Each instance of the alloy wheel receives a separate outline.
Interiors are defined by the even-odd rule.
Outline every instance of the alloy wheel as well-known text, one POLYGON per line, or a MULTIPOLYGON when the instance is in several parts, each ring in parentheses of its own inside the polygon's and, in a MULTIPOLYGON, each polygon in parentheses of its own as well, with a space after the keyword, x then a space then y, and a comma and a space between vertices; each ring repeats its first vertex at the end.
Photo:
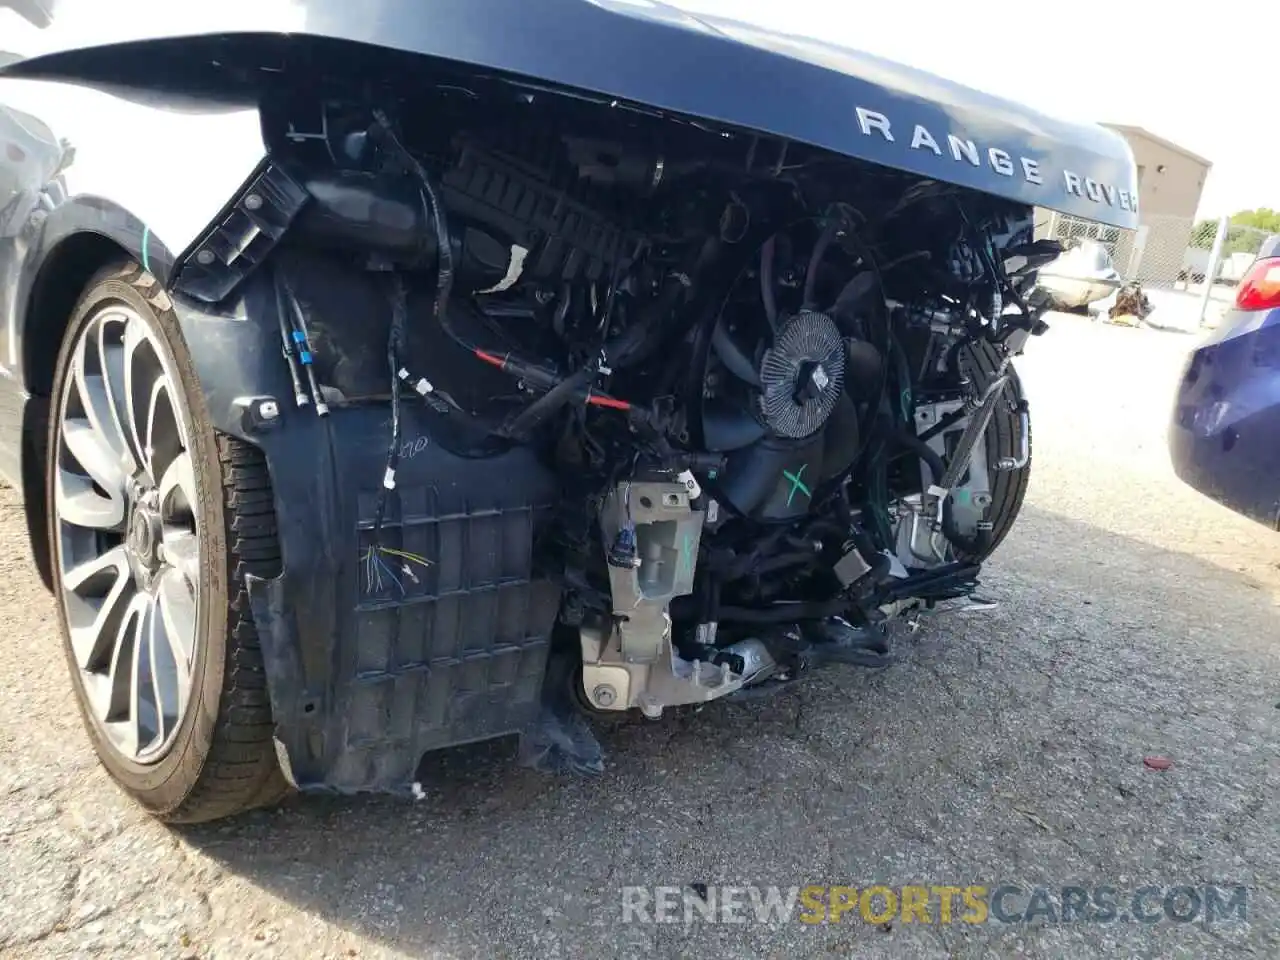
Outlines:
POLYGON ((191 701, 198 643, 199 515, 189 431, 175 379, 154 331, 131 307, 114 302, 87 321, 76 342, 58 404, 53 485, 60 595, 87 713, 123 759, 139 764, 156 763, 168 753, 191 701))

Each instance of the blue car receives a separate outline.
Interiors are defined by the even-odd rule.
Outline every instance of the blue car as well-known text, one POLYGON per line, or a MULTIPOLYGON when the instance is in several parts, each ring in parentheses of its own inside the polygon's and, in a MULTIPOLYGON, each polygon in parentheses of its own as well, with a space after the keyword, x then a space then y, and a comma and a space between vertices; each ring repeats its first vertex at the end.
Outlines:
POLYGON ((1225 506, 1280 530, 1280 234, 1269 238, 1238 288, 1235 303, 1213 334, 1191 354, 1180 381, 1169 439, 1173 467, 1181 479, 1225 506))

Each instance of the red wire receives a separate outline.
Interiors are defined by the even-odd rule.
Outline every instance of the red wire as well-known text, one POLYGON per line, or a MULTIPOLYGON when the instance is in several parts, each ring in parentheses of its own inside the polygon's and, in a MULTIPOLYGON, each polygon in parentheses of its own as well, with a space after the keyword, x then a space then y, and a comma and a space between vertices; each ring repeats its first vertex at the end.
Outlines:
POLYGON ((503 359, 495 356, 479 349, 473 351, 478 358, 501 369, 505 367, 506 363, 503 359))
POLYGON ((605 396, 593 395, 586 400, 590 404, 602 407, 626 411, 631 409, 631 404, 625 401, 620 400, 605 396))
MULTIPOLYGON (((625 411, 631 410, 631 403, 601 395, 588 395, 586 402, 591 405, 625 411)), ((505 370, 507 366, 506 360, 479 349, 474 349, 473 352, 479 359, 496 367, 505 370)))

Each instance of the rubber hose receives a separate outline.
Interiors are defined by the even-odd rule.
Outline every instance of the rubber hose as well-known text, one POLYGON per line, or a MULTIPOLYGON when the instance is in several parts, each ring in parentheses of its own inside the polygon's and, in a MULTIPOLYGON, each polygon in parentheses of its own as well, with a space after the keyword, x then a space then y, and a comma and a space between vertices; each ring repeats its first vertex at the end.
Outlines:
POLYGON ((778 316, 774 284, 774 255, 776 238, 776 234, 770 236, 761 247, 761 256, 760 273, 762 301, 771 330, 776 334, 778 330, 778 316))
POLYGON ((563 380, 523 410, 508 424, 498 430, 501 436, 518 440, 526 433, 536 428, 555 412, 570 402, 591 384, 598 371, 589 364, 563 380))
POLYGON ((837 217, 832 217, 826 223, 814 246, 806 272, 803 291, 802 309, 817 309, 814 299, 818 269, 824 257, 841 225, 841 220, 837 217))
POLYGON ((904 428, 885 431, 886 439, 903 449, 916 454, 928 467, 935 483, 941 480, 945 472, 945 466, 939 454, 917 436, 908 432, 904 428))

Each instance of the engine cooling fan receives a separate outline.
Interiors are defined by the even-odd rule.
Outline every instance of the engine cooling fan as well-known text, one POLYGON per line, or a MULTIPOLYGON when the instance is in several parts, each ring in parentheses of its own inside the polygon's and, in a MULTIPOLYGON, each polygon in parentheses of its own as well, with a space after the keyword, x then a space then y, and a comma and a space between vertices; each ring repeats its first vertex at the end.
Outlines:
POLYGON ((845 346, 835 322, 825 314, 810 310, 803 310, 784 321, 772 347, 765 351, 760 370, 759 412, 763 420, 777 436, 795 439, 808 437, 821 428, 832 412, 842 393, 845 370, 845 346))

